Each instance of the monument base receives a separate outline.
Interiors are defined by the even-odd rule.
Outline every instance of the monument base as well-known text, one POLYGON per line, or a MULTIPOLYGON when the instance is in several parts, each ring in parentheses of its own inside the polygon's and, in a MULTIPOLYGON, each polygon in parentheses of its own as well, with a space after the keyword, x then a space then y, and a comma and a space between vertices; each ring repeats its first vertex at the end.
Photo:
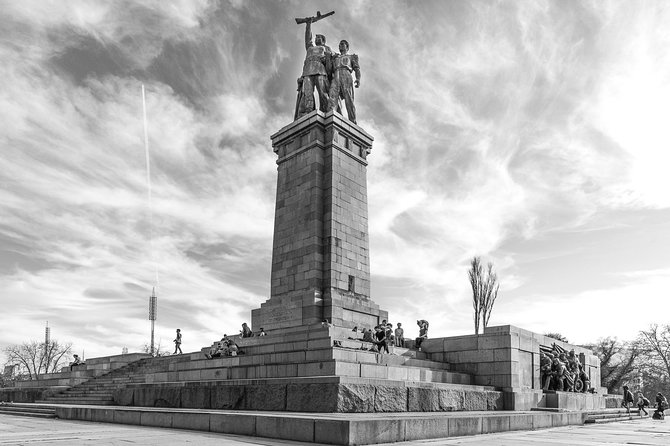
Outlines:
POLYGON ((371 328, 388 319, 388 313, 372 301, 340 290, 330 290, 324 298, 319 291, 296 292, 289 296, 271 299, 262 304, 260 308, 252 310, 252 330, 257 331, 262 327, 267 332, 290 327, 308 326, 324 322, 340 327, 348 328, 359 327, 371 328))
POLYGON ((362 445, 422 440, 538 429, 584 424, 587 414, 580 412, 562 413, 540 412, 455 412, 422 414, 418 413, 406 414, 389 413, 367 414, 312 414, 245 411, 241 412, 183 409, 133 408, 129 407, 105 408, 65 406, 55 408, 58 418, 63 419, 185 429, 295 441, 323 444, 346 445, 362 445))
POLYGON ((577 410, 581 411, 585 411, 601 409, 607 407, 606 402, 606 397, 603 395, 585 393, 563 392, 557 391, 547 391, 544 395, 544 407, 549 408, 554 408, 573 411, 577 410))
POLYGON ((278 173, 273 244, 270 299, 252 312, 252 326, 255 331, 262 327, 266 331, 292 327, 308 326, 325 320, 332 325, 350 328, 354 326, 372 328, 389 316, 370 299, 368 215, 366 171, 373 138, 360 127, 334 112, 323 113, 317 110, 289 124, 271 136, 273 149, 277 156, 278 173))
POLYGON ((307 327, 315 324, 319 324, 324 321, 323 300, 319 291, 309 290, 308 291, 296 292, 280 297, 274 298, 262 303, 260 308, 251 310, 251 329, 256 332, 261 328, 268 333, 281 328, 290 327, 307 327))

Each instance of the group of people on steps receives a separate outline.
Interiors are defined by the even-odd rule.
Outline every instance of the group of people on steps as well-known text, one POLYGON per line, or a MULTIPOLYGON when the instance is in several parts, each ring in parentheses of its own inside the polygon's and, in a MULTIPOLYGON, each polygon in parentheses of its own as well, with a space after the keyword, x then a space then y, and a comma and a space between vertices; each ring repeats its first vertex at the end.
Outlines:
MULTIPOLYGON (((639 414, 641 417, 643 413, 648 416, 649 414, 645 408, 650 406, 651 404, 650 400, 646 398, 642 392, 638 392, 637 401, 632 392, 627 385, 623 385, 623 392, 622 407, 625 407, 629 414, 631 405, 635 403, 639 410, 639 414)), ((664 419, 664 412, 668 407, 668 402, 665 396, 660 392, 658 392, 655 398, 655 410, 651 418, 660 420, 664 419)))

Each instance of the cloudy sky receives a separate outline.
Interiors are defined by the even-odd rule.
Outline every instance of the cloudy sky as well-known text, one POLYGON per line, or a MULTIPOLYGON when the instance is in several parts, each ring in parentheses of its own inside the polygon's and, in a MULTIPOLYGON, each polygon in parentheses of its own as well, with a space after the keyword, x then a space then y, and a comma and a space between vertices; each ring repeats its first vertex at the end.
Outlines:
POLYGON ((296 81, 304 60, 303 28, 293 18, 336 9, 335 15, 314 25, 333 49, 345 37, 360 58, 363 79, 356 95, 359 125, 376 138, 368 167, 369 217, 373 300, 389 311, 392 322, 403 322, 411 338, 415 319, 430 319, 432 337, 472 333, 471 295, 467 275, 470 259, 476 255, 494 263, 502 285, 490 325, 512 324, 539 332, 559 332, 578 344, 609 335, 630 338, 653 322, 668 323, 670 267, 670 4, 658 1, 346 1, 335 3, 323 1, 0 1, 0 272, 1 326, 0 347, 42 337, 48 320, 54 338, 91 357, 138 350, 149 341, 148 296, 158 284, 159 308, 155 336, 169 349, 177 326, 184 331, 184 351, 195 351, 239 327, 268 298, 277 164, 268 136, 292 121, 296 81), (142 115, 142 83, 146 87, 151 195, 149 199, 142 115))

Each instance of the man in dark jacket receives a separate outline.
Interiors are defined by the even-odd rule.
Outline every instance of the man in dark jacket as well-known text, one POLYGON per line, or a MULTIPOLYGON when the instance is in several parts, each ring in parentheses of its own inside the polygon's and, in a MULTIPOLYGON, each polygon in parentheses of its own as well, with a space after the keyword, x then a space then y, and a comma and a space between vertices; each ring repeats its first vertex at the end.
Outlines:
POLYGON ((632 393, 627 385, 623 385, 623 394, 622 407, 624 407, 627 409, 627 413, 630 413, 630 406, 634 401, 634 397, 632 393))
POLYGON ((376 330, 375 336, 376 340, 375 345, 376 345, 378 349, 380 354, 382 353, 382 348, 387 352, 385 353, 389 353, 387 342, 386 338, 385 327, 378 326, 374 329, 376 330))

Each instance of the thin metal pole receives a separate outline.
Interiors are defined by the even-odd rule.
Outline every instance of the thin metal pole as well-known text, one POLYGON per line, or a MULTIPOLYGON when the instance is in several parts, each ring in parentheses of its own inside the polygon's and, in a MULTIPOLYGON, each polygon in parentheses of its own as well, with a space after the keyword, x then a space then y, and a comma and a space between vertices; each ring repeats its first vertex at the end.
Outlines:
POLYGON ((154 320, 152 320, 151 323, 151 348, 150 352, 153 357, 155 352, 154 343, 154 320))

